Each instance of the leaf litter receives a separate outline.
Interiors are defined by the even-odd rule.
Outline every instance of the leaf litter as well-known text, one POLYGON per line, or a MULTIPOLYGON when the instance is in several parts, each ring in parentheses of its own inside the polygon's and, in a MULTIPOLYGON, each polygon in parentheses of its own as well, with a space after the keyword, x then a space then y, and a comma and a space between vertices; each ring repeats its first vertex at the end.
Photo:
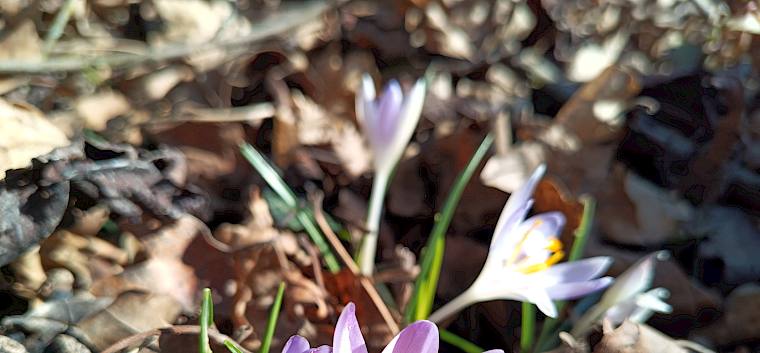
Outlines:
MULTIPOLYGON (((534 213, 560 211, 568 222, 559 238, 569 249, 583 213, 582 197, 593 197, 598 204, 585 255, 614 257, 609 275, 620 274, 638 259, 654 250, 667 249, 673 257, 657 266, 652 286, 668 289, 673 313, 655 315, 646 323, 600 324, 585 338, 559 333, 559 352, 748 352, 760 348, 756 315, 758 268, 759 165, 757 3, 729 1, 393 1, 82 1, 0 1, 0 176, 1 350, 22 352, 187 351, 197 340, 201 288, 212 288, 215 310, 212 349, 219 352, 227 338, 249 351, 260 350, 269 312, 280 282, 288 284, 271 349, 278 352, 293 333, 319 343, 331 342, 333 324, 344 306, 353 301, 370 350, 381 349, 404 326, 403 313, 410 304, 423 247, 453 182, 487 132, 495 135, 495 148, 466 187, 446 235, 447 244, 435 304, 438 308, 468 287, 482 266, 501 206, 539 164, 548 165, 548 176, 536 188, 534 213), (371 278, 361 276, 353 258, 364 236, 373 157, 355 114, 355 96, 364 72, 378 78, 410 82, 425 75, 429 87, 420 121, 390 183, 379 234, 377 270, 371 278), (285 204, 238 151, 244 141, 271 158, 285 182, 298 196, 296 209, 285 204), (344 270, 331 274, 298 217, 305 209, 337 255, 344 270)), ((517 305, 495 301, 474 305, 440 326, 481 346, 517 350, 520 335, 517 305)), ((594 302, 580 300, 559 313, 570 323, 594 302)), ((441 352, 459 349, 444 343, 441 352)))

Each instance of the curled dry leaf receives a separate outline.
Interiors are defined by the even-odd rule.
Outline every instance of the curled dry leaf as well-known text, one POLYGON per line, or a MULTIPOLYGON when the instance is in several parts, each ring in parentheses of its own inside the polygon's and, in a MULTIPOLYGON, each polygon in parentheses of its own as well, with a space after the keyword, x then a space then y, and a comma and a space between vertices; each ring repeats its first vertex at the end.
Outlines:
POLYGON ((4 215, 0 219, 0 264, 7 264, 31 247, 50 235, 61 220, 68 203, 70 185, 68 181, 64 179, 60 173, 72 160, 82 156, 81 144, 75 143, 69 146, 57 149, 32 161, 32 167, 27 169, 10 171, 4 180, 0 180, 0 214, 4 215))
POLYGON ((163 294, 153 294, 137 291, 127 291, 119 295, 111 305, 79 322, 77 327, 85 333, 94 347, 100 352, 120 340, 138 333, 169 325, 175 321, 181 311, 181 305, 170 296, 163 294))

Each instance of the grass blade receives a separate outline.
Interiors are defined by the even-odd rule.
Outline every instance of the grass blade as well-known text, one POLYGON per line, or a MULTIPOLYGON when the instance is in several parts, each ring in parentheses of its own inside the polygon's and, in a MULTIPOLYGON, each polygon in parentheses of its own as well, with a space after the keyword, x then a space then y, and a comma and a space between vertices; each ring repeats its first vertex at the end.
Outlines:
POLYGON ((211 290, 208 288, 204 288, 202 295, 202 300, 200 318, 199 351, 201 353, 211 353, 211 349, 209 343, 208 331, 209 327, 213 326, 213 304, 211 296, 211 290))
POLYGON ((308 209, 299 206, 298 198, 295 194, 287 185, 273 166, 250 144, 245 143, 240 145, 241 153, 265 180, 269 186, 292 211, 296 212, 296 217, 321 253, 329 270, 334 273, 340 272, 340 266, 337 259, 334 255, 323 235, 315 224, 313 217, 308 209))
POLYGON ((439 332, 440 338, 441 340, 454 346, 466 353, 481 353, 485 351, 484 349, 469 341, 463 338, 444 329, 440 329, 439 332))
POLYGON ((451 222, 455 210, 461 198, 463 191, 493 142, 493 137, 489 134, 484 139, 469 161, 464 170, 461 171, 456 180, 446 199, 441 213, 436 216, 435 223, 422 256, 421 265, 421 271, 415 283, 415 292, 406 310, 405 317, 408 322, 425 319, 431 314, 440 273, 445 245, 445 235, 451 222))
POLYGON ((281 282, 278 288, 278 291, 274 302, 269 314, 266 330, 263 337, 261 347, 259 353, 268 353, 274 333, 276 325, 279 315, 284 294, 285 284, 284 282, 281 282))
MULTIPOLYGON (((596 204, 595 200, 589 196, 582 196, 580 199, 584 206, 581 222, 575 232, 575 238, 568 257, 568 261, 576 261, 582 257, 594 219, 596 204)), ((544 322, 535 347, 537 352, 541 352, 549 350, 558 342, 557 331, 561 323, 558 319, 547 318, 544 322)), ((565 300, 556 302, 557 311, 561 312, 566 304, 565 300)))
POLYGON ((231 340, 228 339, 224 341, 224 343, 225 347, 232 353, 243 353, 243 351, 234 344, 231 340))

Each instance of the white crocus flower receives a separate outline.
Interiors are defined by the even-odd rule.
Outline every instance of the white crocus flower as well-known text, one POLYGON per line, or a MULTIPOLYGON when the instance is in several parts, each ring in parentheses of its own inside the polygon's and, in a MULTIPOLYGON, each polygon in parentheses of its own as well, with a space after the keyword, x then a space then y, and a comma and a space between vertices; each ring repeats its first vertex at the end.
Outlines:
POLYGON ((672 309, 664 300, 670 295, 666 289, 660 288, 649 290, 653 278, 656 261, 666 259, 669 255, 664 251, 659 251, 651 254, 640 260, 617 278, 615 284, 606 291, 598 303, 589 309, 575 324, 571 333, 575 337, 580 337, 584 335, 598 322, 603 318, 610 320, 612 324, 618 325, 627 319, 639 323, 646 321, 655 312, 669 313, 672 309))
POLYGON ((410 91, 405 95, 399 83, 395 80, 391 80, 386 86, 382 95, 376 98, 374 82, 371 77, 365 73, 362 79, 362 85, 356 99, 356 114, 373 153, 373 159, 375 172, 367 219, 367 234, 363 240, 360 252, 359 265, 364 275, 371 275, 373 269, 381 214, 383 201, 391 174, 402 155, 418 123, 424 102, 426 85, 424 79, 419 79, 410 91))
POLYGON ((598 278, 607 270, 612 260, 607 257, 598 257, 557 264, 565 255, 558 235, 565 223, 565 217, 559 212, 542 213, 527 219, 525 218, 532 205, 532 193, 543 175, 546 168, 542 165, 535 171, 526 184, 511 195, 499 218, 484 266, 475 282, 466 291, 431 315, 429 320, 439 322, 467 306, 479 302, 500 299, 510 299, 534 303, 547 316, 556 317, 558 312, 553 301, 574 299, 607 287, 613 280, 609 277, 598 278))

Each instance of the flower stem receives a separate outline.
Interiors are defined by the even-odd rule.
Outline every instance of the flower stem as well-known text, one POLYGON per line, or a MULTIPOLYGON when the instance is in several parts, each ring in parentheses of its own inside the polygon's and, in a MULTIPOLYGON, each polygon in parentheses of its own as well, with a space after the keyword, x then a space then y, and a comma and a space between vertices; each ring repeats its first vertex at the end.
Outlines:
POLYGON ((522 309, 521 313, 522 317, 521 327, 520 346, 522 353, 529 353, 534 341, 534 330, 536 319, 536 308, 532 303, 528 302, 522 302, 522 309))
POLYGON ((367 233, 362 242, 359 254, 359 266, 362 274, 366 276, 371 276, 373 272, 377 246, 379 230, 384 201, 390 176, 390 172, 380 171, 376 171, 369 202, 366 227, 367 233))
POLYGON ((428 319, 429 320, 435 323, 439 323, 446 319, 455 314, 464 308, 470 305, 474 302, 473 297, 469 289, 464 292, 431 314, 428 319))

